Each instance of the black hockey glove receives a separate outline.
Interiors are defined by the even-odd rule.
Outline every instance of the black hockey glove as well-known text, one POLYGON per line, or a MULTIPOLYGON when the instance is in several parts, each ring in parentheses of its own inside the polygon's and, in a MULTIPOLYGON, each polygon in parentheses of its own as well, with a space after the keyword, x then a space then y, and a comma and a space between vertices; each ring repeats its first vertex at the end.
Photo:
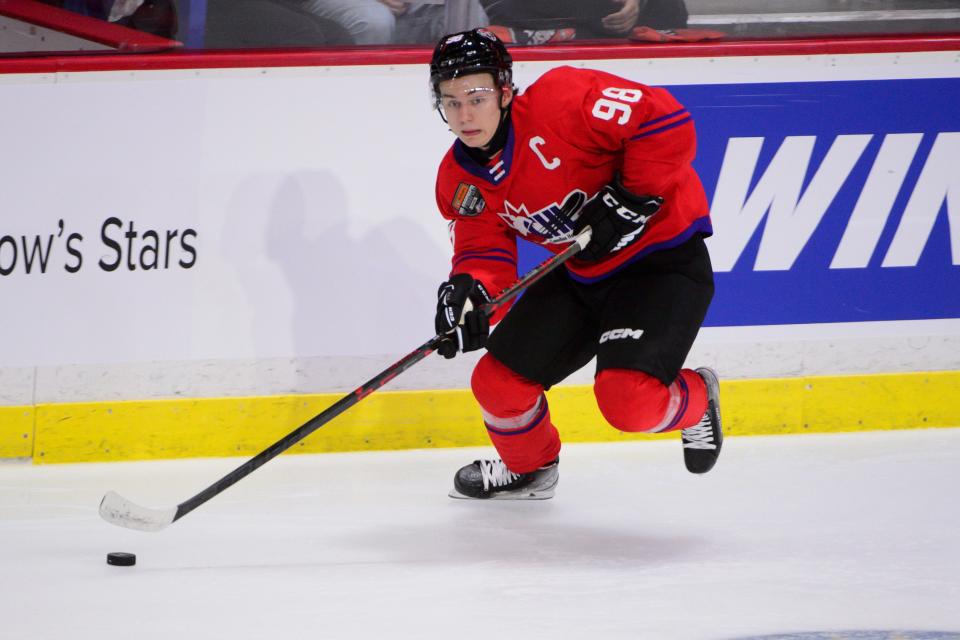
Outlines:
POLYGON ((455 274, 449 281, 442 283, 438 291, 438 299, 435 326, 437 335, 448 336, 437 346, 437 353, 448 359, 455 357, 458 352, 467 352, 485 347, 489 333, 489 318, 480 306, 492 300, 481 283, 468 274, 455 274), (464 313, 468 300, 470 304, 469 310, 464 313))
POLYGON ((590 226, 592 230, 591 241, 577 256, 578 259, 591 262, 596 261, 611 253, 619 251, 636 241, 642 234, 649 219, 659 211, 663 201, 661 197, 634 194, 625 188, 618 176, 611 184, 605 186, 593 199, 585 204, 577 221, 576 233, 582 231, 584 227, 590 226))

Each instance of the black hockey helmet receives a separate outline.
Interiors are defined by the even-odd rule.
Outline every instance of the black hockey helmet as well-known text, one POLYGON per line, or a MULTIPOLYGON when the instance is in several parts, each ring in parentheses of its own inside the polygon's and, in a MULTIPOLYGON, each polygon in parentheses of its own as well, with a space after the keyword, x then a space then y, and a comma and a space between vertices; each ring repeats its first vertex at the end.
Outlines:
POLYGON ((512 86, 512 59, 504 44, 488 29, 479 28, 444 36, 435 48, 430 65, 430 80, 435 100, 439 100, 439 84, 443 81, 474 73, 490 72, 499 87, 512 86))

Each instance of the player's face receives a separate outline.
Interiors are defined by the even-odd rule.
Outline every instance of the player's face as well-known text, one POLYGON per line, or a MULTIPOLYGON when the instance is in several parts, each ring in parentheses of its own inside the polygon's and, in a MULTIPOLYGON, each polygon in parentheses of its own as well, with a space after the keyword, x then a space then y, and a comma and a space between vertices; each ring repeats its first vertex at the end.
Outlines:
POLYGON ((441 107, 452 131, 465 145, 476 148, 484 148, 489 144, 499 126, 501 115, 501 108, 508 105, 514 93, 509 87, 498 88, 492 76, 489 72, 464 76, 441 82, 439 86, 441 107))

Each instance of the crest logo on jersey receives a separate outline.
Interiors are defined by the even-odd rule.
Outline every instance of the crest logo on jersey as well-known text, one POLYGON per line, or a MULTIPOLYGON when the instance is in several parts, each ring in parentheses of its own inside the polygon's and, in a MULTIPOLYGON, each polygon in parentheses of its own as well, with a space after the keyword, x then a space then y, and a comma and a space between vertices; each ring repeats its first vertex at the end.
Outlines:
POLYGON ((567 243, 573 240, 575 223, 579 215, 580 210, 587 199, 586 193, 578 189, 569 193, 561 204, 554 203, 540 210, 530 213, 524 203, 516 206, 505 200, 506 212, 498 214, 504 221, 524 237, 542 244, 556 244, 567 243))
POLYGON ((485 208, 486 204, 478 187, 467 183, 460 183, 453 198, 452 205, 459 215, 471 217, 479 215, 485 208))

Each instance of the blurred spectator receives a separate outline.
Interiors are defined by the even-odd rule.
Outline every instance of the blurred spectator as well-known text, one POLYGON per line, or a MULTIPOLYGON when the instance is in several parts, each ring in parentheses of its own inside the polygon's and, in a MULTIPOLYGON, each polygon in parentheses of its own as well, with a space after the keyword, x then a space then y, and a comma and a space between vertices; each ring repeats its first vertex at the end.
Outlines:
POLYGON ((178 29, 177 13, 173 0, 40 0, 44 3, 84 15, 122 25, 147 33, 174 40, 178 29))
POLYGON ((656 29, 674 29, 686 27, 688 15, 684 0, 481 0, 492 24, 507 27, 513 31, 514 41, 529 44, 569 39, 573 28, 577 38, 603 38, 628 36, 635 27, 644 26, 656 29))
MULTIPOLYGON (((356 43, 360 45, 434 43, 447 32, 447 7, 441 4, 409 2, 398 0, 300 0, 303 6, 318 17, 337 22, 349 31, 356 43)), ((458 31, 488 25, 488 20, 479 0, 467 0, 465 22, 457 26, 458 31)))
POLYGON ((638 20, 635 26, 643 26, 663 30, 686 28, 689 15, 684 0, 646 0, 641 6, 638 20))
POLYGON ((389 6, 376 0, 301 0, 302 7, 319 18, 335 22, 347 30, 356 44, 361 45, 380 44, 392 41, 396 18, 389 6))
POLYGON ((302 0, 208 0, 204 46, 211 48, 313 47, 331 45, 353 44, 353 38, 345 28, 336 22, 318 17, 304 7, 302 0))

